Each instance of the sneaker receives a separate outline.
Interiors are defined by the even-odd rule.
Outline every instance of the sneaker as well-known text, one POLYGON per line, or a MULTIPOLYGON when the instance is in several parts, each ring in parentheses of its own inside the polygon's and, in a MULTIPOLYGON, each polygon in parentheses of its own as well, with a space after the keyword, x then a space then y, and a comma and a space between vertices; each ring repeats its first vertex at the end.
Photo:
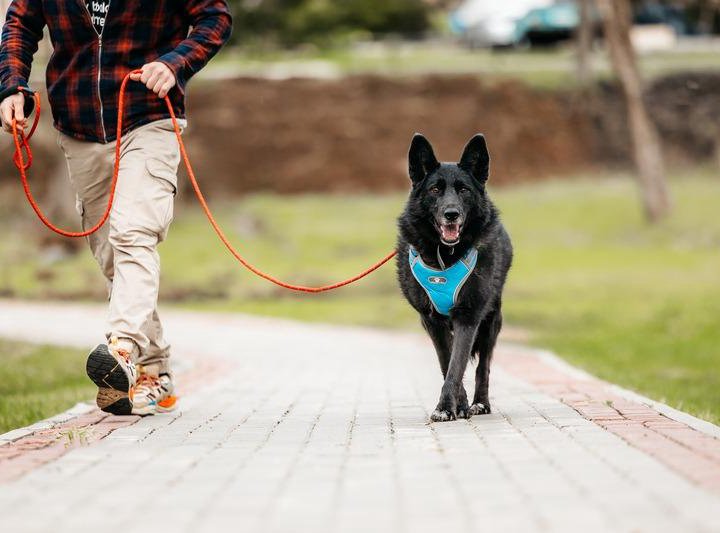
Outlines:
POLYGON ((145 416, 173 411, 176 407, 177 397, 173 395, 174 389, 174 385, 170 376, 166 374, 156 376, 145 373, 140 373, 138 379, 134 394, 133 406, 132 413, 145 416))
POLYGON ((97 405, 102 411, 117 415, 131 415, 133 408, 133 394, 137 376, 136 368, 132 358, 132 353, 120 345, 117 339, 113 338, 108 345, 102 344, 97 346, 88 356, 86 367, 87 374, 99 389, 97 395, 97 405))

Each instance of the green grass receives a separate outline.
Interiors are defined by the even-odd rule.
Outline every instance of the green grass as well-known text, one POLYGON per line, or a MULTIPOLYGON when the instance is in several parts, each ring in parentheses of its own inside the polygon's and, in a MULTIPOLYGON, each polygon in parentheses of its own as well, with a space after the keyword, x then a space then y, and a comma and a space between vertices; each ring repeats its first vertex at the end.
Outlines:
MULTIPOLYGON (((504 300, 507 323, 527 329, 534 344, 553 349, 571 362, 595 374, 712 421, 720 422, 720 282, 720 220, 716 214, 720 199, 720 182, 714 169, 675 174, 672 184, 675 207, 673 217, 655 226, 646 225, 641 216, 634 183, 628 176, 599 177, 492 190, 516 246, 516 259, 504 300)), ((383 196, 253 196, 234 202, 211 200, 225 228, 249 259, 281 278, 299 283, 321 284, 341 279, 357 272, 392 248, 395 238, 395 218, 403 207, 404 195, 383 196)), ((164 299, 176 305, 197 309, 243 312, 304 320, 398 328, 417 328, 417 318, 400 296, 392 265, 350 288, 318 296, 299 295, 280 290, 238 268, 216 240, 195 205, 179 209, 168 241, 162 245, 164 299)), ((0 292, 26 298, 103 298, 103 284, 88 252, 60 260, 41 253, 31 239, 43 233, 27 209, 8 216, 4 223, 25 229, 18 234, 0 231, 0 292)))
MULTIPOLYGON (((281 52, 255 53, 239 49, 222 54, 199 76, 238 75, 245 76, 289 74, 330 75, 377 74, 395 76, 409 76, 423 74, 477 74, 487 80, 517 79, 536 87, 547 88, 567 87, 576 83, 576 68, 574 52, 571 47, 553 49, 493 51, 489 50, 469 50, 461 47, 432 43, 398 43, 336 48, 322 51, 281 52)), ((698 49, 662 51, 642 54, 639 58, 641 70, 646 77, 651 79, 668 73, 691 70, 717 70, 717 57, 715 51, 698 49)), ((596 76, 603 79, 611 77, 611 70, 605 50, 599 50, 591 57, 596 76)))
POLYGON ((552 348, 572 362, 600 376, 715 422, 720 421, 720 330, 718 326, 720 304, 720 221, 715 214, 720 197, 720 183, 716 176, 703 180, 677 180, 673 186, 676 208, 673 218, 655 227, 648 227, 640 218, 633 189, 627 182, 608 182, 603 184, 549 185, 535 191, 531 198, 513 194, 500 195, 510 229, 516 239, 517 259, 507 297, 507 317, 510 322, 523 325, 535 334, 535 342, 552 348))
POLYGON ((44 346, 36 346, 0 340, 0 416, 0 434, 15 428, 24 426, 56 414, 81 401, 90 400, 95 389, 82 371, 85 357, 81 351, 44 346))

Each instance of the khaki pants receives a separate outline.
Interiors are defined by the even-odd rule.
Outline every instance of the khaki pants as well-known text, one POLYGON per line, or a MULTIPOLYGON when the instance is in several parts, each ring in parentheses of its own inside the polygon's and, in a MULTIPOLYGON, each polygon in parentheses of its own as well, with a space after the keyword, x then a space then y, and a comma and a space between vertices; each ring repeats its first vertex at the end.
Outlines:
MULTIPOLYGON (((160 272, 160 263, 157 247, 165 238, 173 218, 174 198, 177 186, 177 170, 180 158, 178 146, 171 120, 160 120, 137 128, 124 136, 122 142, 119 175, 113 209, 108 222, 96 233, 88 237, 91 250, 108 282, 110 305, 108 319, 107 338, 115 337, 130 345, 126 348, 137 354, 137 362, 145 366, 153 373, 169 373, 170 346, 165 340, 157 309, 160 272), (129 340, 135 343, 138 350, 134 350, 129 340)), ((85 229, 92 227, 101 217, 106 207, 114 165, 115 145, 80 141, 60 133, 58 143, 65 153, 70 179, 77 196, 77 207, 85 229)))

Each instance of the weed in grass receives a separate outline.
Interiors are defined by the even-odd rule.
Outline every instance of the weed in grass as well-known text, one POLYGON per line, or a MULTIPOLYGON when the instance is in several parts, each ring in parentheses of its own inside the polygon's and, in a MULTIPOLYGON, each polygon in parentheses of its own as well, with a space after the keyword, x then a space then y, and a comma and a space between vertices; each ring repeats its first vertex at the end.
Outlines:
POLYGON ((58 439, 62 439, 65 441, 64 446, 68 448, 76 446, 88 446, 94 439, 94 429, 90 426, 86 426, 82 427, 74 427, 61 430, 58 434, 58 439))

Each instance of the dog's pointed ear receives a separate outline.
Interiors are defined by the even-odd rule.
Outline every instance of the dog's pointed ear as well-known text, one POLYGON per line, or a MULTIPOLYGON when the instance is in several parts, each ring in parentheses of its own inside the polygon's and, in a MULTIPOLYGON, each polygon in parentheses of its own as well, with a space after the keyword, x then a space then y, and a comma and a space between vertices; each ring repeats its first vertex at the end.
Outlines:
POLYGON ((414 185, 419 183, 440 166, 436 158, 432 147, 430 143, 423 135, 416 133, 412 140, 409 152, 409 175, 414 185))
POLYGON ((458 165, 459 167, 469 173, 478 181, 483 184, 488 180, 490 158, 485 139, 482 134, 477 134, 469 141, 464 150, 458 165))

